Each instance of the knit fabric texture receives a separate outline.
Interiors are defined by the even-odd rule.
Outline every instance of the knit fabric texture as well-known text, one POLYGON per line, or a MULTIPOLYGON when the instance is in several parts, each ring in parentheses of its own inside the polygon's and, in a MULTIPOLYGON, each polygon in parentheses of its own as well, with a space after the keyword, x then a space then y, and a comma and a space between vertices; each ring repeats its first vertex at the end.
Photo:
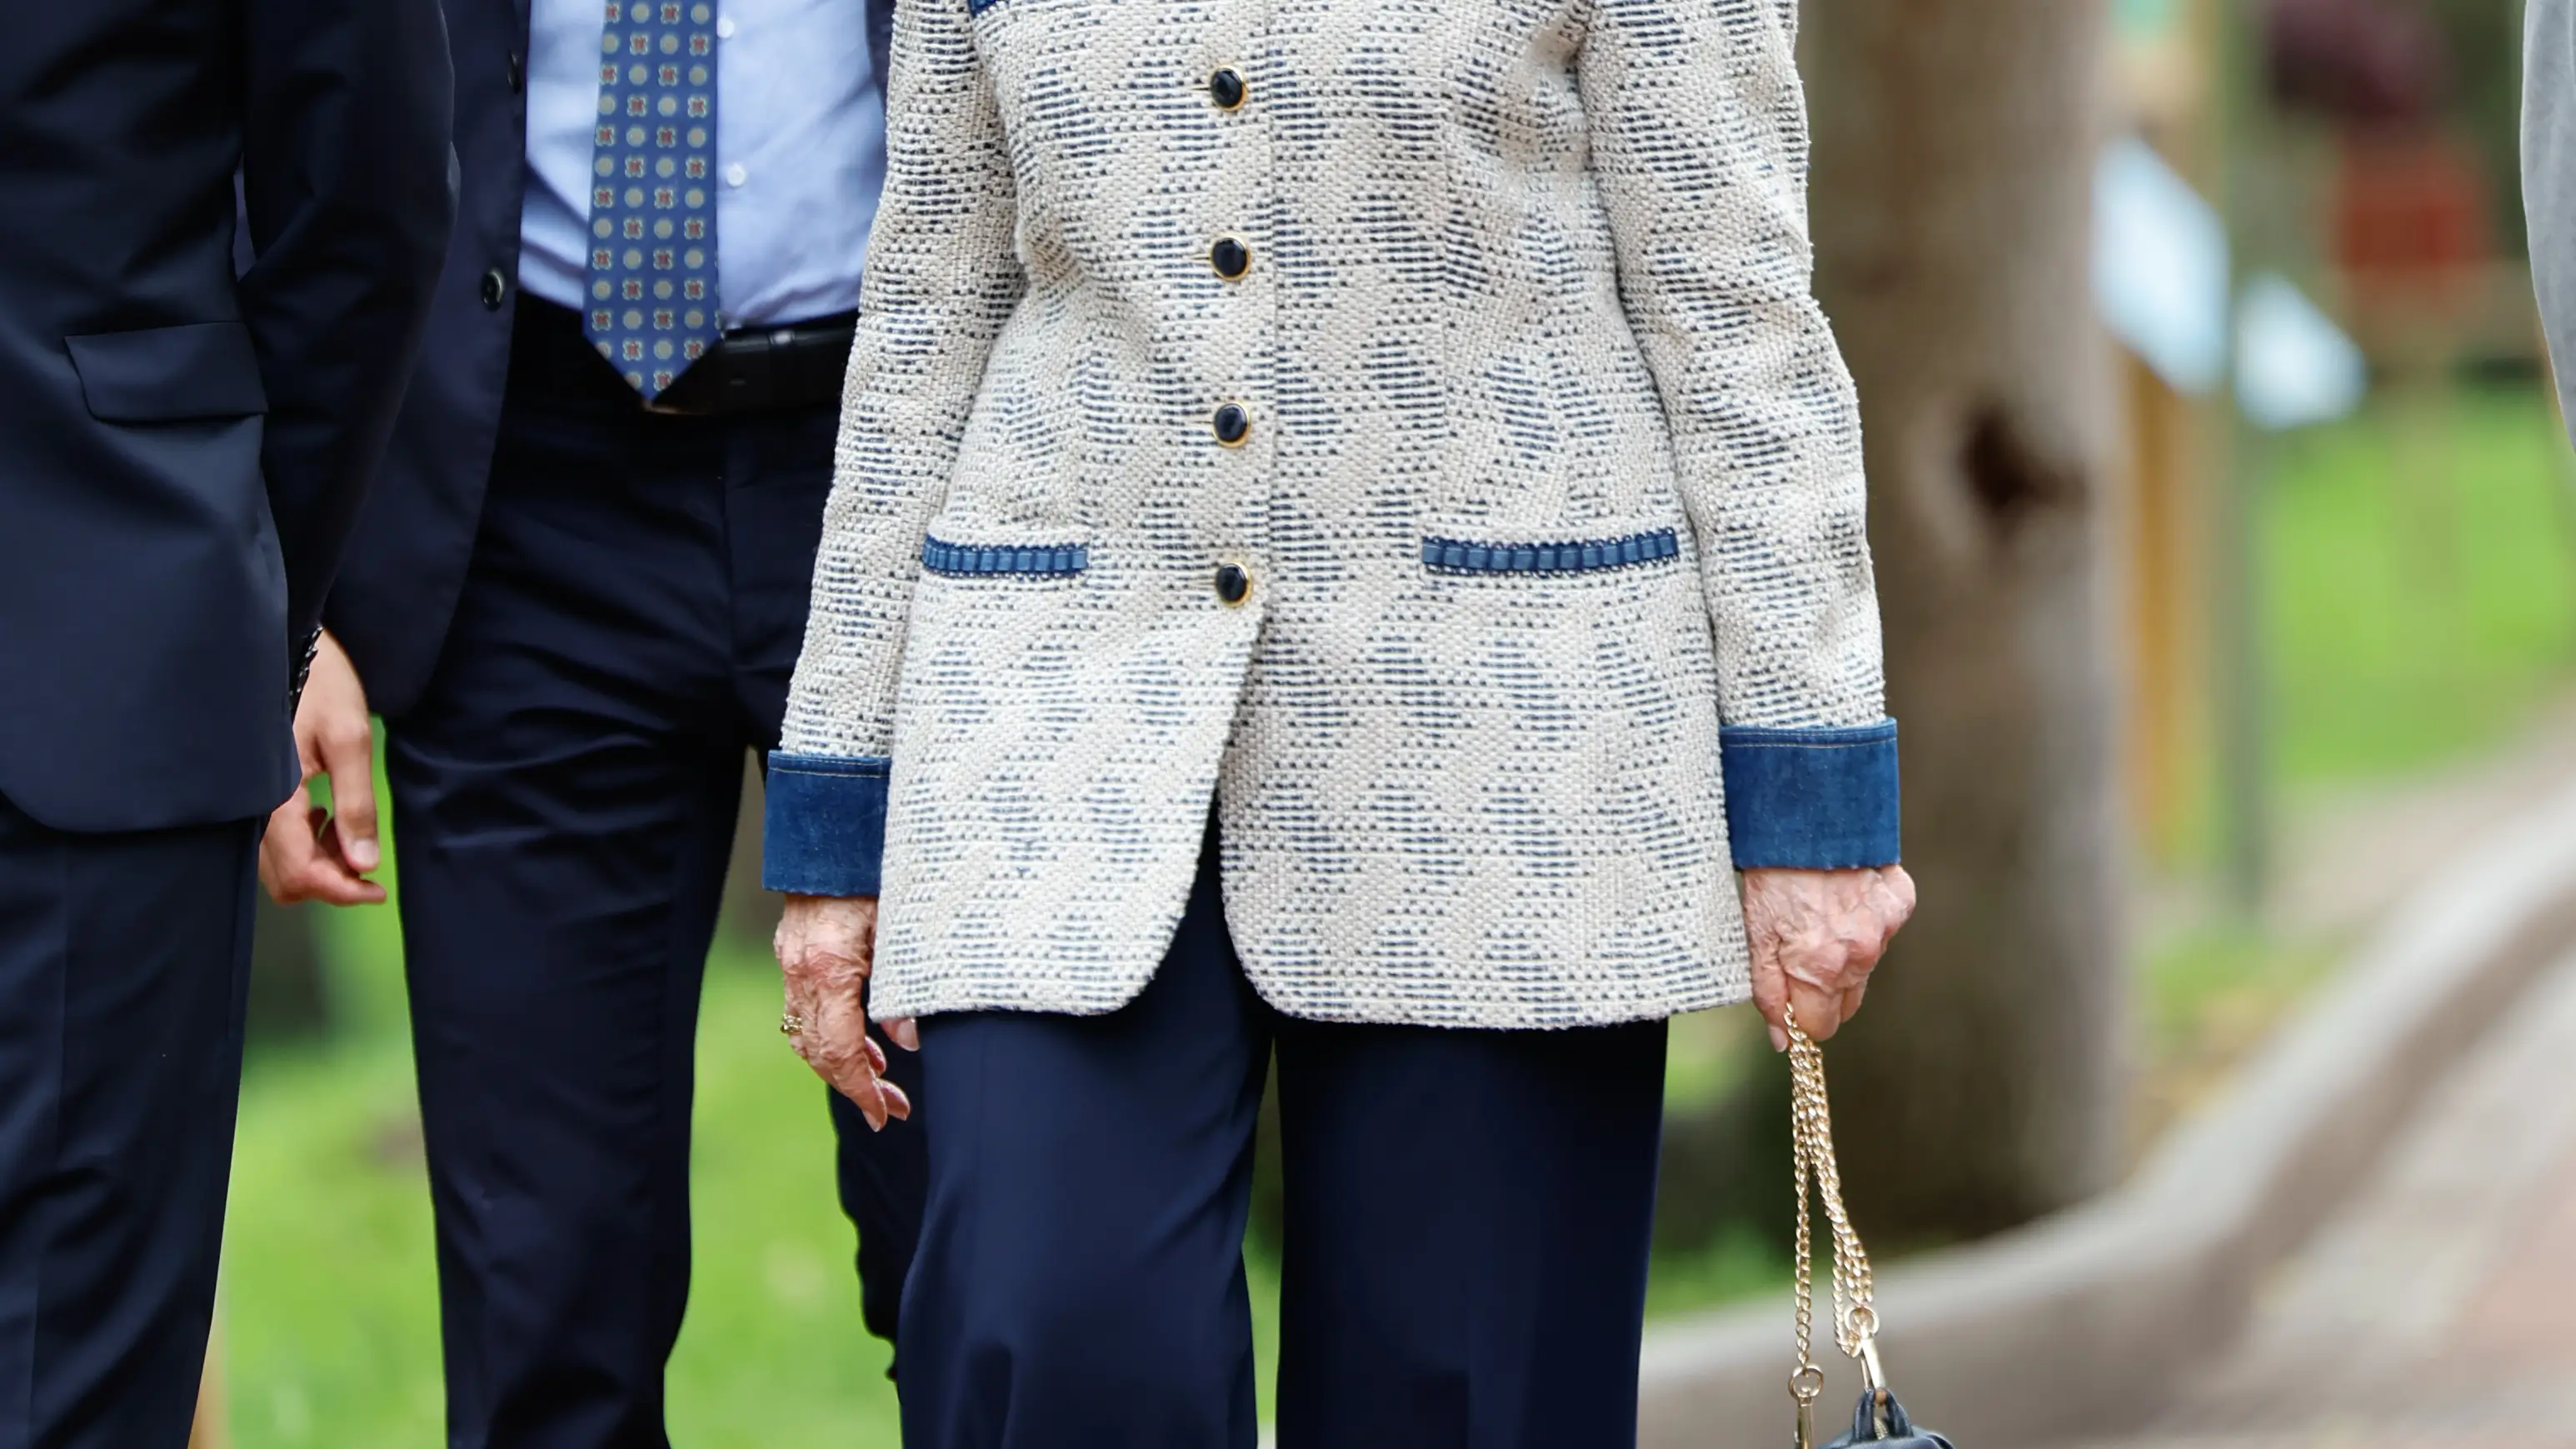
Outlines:
POLYGON ((801 756, 892 758, 873 1010, 888 1016, 993 1008, 1102 1013, 1129 1001, 1159 963, 1188 895, 1212 798, 1219 800, 1228 920, 1251 981, 1274 1006, 1317 1020, 1554 1028, 1653 1017, 1742 1000, 1749 979, 1720 769, 1720 724, 1782 730, 1868 727, 1885 714, 1855 398, 1810 282, 1804 106, 1792 58, 1795 0, 905 0, 892 50, 890 175, 871 246, 838 460, 784 748, 801 756), (1239 239, 1250 265, 1229 281, 1209 261, 1217 238, 1239 239))

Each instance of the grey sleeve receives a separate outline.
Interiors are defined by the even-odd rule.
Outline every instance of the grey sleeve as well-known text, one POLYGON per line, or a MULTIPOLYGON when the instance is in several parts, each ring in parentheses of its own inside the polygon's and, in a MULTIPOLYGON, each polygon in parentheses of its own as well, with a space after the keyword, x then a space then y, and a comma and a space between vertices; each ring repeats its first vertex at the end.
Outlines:
POLYGON ((2542 319, 2549 341, 2564 414, 2576 428, 2576 0, 2530 0, 2527 6, 2522 164, 2530 256, 2542 319))

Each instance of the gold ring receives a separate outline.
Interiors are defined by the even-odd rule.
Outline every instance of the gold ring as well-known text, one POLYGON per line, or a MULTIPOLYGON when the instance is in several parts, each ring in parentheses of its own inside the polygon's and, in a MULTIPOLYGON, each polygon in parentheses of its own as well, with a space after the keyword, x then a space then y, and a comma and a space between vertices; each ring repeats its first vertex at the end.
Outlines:
POLYGON ((782 1035, 793 1037, 801 1034, 806 1028, 804 1017, 792 1011, 783 1014, 778 1028, 782 1035))

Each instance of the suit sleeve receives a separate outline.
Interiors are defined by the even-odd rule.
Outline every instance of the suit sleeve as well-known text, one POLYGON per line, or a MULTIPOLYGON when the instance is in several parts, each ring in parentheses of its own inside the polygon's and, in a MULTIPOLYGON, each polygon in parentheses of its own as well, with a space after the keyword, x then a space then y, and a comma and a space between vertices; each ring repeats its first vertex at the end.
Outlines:
POLYGON ((890 67, 887 184, 869 244, 859 321, 846 387, 834 487, 827 505, 805 640, 769 781, 764 875, 768 888, 801 894, 863 897, 878 892, 898 674, 928 520, 939 510, 992 346, 1027 285, 1016 251, 1017 194, 997 107, 974 50, 967 0, 908 0, 897 6, 890 67))
POLYGON ((1899 856, 1894 723, 1885 717, 1879 618, 1865 530, 1866 498, 1855 387, 1811 287, 1812 251, 1807 224, 1808 143, 1803 97, 1793 57, 1797 0, 1596 0, 1586 31, 1578 76, 1616 253, 1620 294, 1663 403, 1715 638, 1730 838, 1737 865, 1830 868, 1889 864, 1899 856))
POLYGON ((269 402, 262 465, 287 572, 291 655, 300 662, 406 386, 455 214, 451 63, 439 0, 245 0, 245 122, 240 181, 252 259, 238 286, 269 402))
POLYGON ((2526 26, 2522 167, 2531 265, 2566 421, 2576 430, 2576 0, 2528 0, 2526 26))

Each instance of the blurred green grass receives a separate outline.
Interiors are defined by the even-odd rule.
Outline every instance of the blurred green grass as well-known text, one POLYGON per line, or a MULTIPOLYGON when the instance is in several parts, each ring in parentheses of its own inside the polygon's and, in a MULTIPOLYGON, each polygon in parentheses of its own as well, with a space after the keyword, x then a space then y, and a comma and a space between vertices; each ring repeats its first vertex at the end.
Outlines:
MULTIPOLYGON (((2493 742, 2568 681, 2576 652, 2576 570, 2562 439, 2536 387, 2382 401, 2360 418, 2282 442, 2261 508, 2275 758, 2291 786, 2380 778, 2436 764, 2493 742)), ((328 1042, 259 1051, 246 1081, 227 1242, 223 1318, 231 1417, 241 1449, 426 1449, 443 1441, 436 1300, 394 916, 385 909, 329 914, 321 923, 339 1024, 328 1042)), ((860 1329, 850 1230, 834 1203, 831 1131, 819 1087, 775 1038, 775 976, 756 948, 726 939, 710 964, 698 1046, 694 1293, 669 1380, 673 1441, 693 1449, 789 1443, 895 1445, 898 1433, 884 1349, 860 1329)), ((2147 1057, 2194 1081, 2218 1070, 2324 970, 2317 955, 2214 931, 2162 943, 2141 965, 2147 1057)), ((1726 1230, 1700 1251, 1659 1255, 1649 1301, 1654 1313, 1682 1312, 1779 1284, 1787 1259, 1749 1232, 1726 1230)), ((1706 1102, 1742 1070, 1746 1036, 1718 1017, 1678 1025, 1669 1080, 1675 1103, 1706 1102)), ((1252 1267, 1265 1407, 1274 1345, 1276 1271, 1256 1254, 1252 1267)))
POLYGON ((2294 787, 2377 779, 2429 767, 2493 743, 2526 718, 2533 705, 2567 688, 2576 658, 2576 487, 2571 487, 2567 440, 2539 383, 2524 382, 2383 396, 2350 421, 2289 436, 2275 447, 2260 508, 2272 742, 2281 782, 2294 787))
MULTIPOLYGON (((230 1417, 240 1449, 428 1449, 444 1442, 438 1320, 429 1202, 417 1123, 396 918, 390 907, 328 914, 321 922, 337 1027, 328 1042, 261 1050, 246 1075, 227 1234, 221 1316, 230 1417)), ((776 968, 759 950, 727 936, 714 949, 702 998, 692 1168, 694 1267, 689 1313, 668 1376, 672 1441, 696 1449, 767 1449, 774 1444, 897 1444, 896 1396, 884 1376, 890 1351, 861 1328, 852 1230, 836 1206, 832 1130, 821 1085, 778 1041, 776 968)), ((1266 1412, 1278 1290, 1274 1266, 1254 1256, 1251 1277, 1266 1412)))
MULTIPOLYGON (((244 1449, 299 1446, 432 1446, 444 1442, 436 1298, 426 1180, 421 1161, 394 916, 381 909, 333 915, 325 925, 339 1029, 327 1044, 262 1052, 248 1071, 227 1238, 223 1315, 232 1423, 244 1449)), ((851 1230, 835 1204, 832 1135, 821 1086, 777 1040, 775 970, 740 944, 726 943, 711 963, 702 1007, 693 1165, 695 1292, 668 1380, 674 1442, 711 1449, 762 1449, 777 1443, 895 1444, 895 1396, 883 1376, 889 1352, 861 1329, 851 1230)))

